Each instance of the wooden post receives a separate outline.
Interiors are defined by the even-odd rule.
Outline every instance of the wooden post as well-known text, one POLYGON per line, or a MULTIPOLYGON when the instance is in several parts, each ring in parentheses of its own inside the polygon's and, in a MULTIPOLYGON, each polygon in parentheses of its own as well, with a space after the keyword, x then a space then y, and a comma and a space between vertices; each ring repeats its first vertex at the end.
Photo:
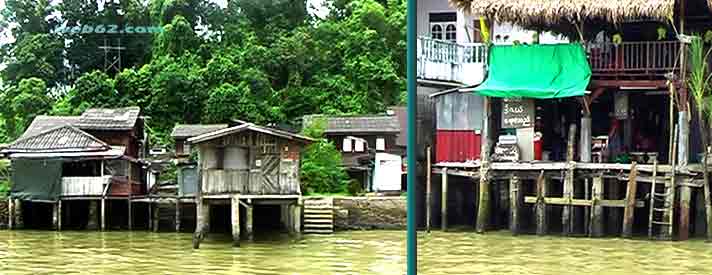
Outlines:
POLYGON ((15 199, 14 205, 15 209, 15 228, 22 229, 24 228, 24 221, 22 205, 22 200, 18 199, 15 199))
POLYGON ((604 180, 601 174, 593 178, 592 195, 593 196, 592 201, 590 224, 589 232, 591 237, 600 237, 604 236, 603 219, 603 208, 601 202, 604 198, 604 180))
MULTIPOLYGON (((708 146, 705 150, 703 161, 704 177, 703 187, 704 199, 701 203, 705 204, 705 216, 706 218, 704 223, 705 227, 707 241, 712 240, 712 200, 709 180, 708 163, 708 158, 712 152, 711 153, 712 149, 708 146)), ((702 129, 706 130, 707 126, 702 129)))
POLYGON ((447 208, 448 194, 448 185, 447 180, 448 182, 448 177, 447 172, 448 168, 443 168, 441 176, 441 229, 446 232, 448 225, 448 212, 447 208))
POLYGON ((625 201, 624 216, 623 220, 622 235, 623 237, 630 238, 632 235, 634 220, 634 214, 636 201, 637 183, 637 171, 636 162, 632 162, 631 170, 630 172, 625 201))
POLYGON ((432 201, 432 191, 431 182, 432 178, 431 155, 431 148, 429 145, 426 150, 427 171, 426 174, 426 231, 429 233, 431 229, 432 201))
POLYGON ((680 205, 679 228, 679 240, 687 240, 689 237, 690 215, 690 209, 691 191, 692 193, 691 187, 684 185, 680 186, 680 205))
POLYGON ((547 186, 547 181, 544 175, 544 171, 542 169, 536 183, 537 201, 535 207, 536 225, 537 229, 536 230, 536 235, 543 235, 547 234, 547 229, 548 221, 546 213, 546 205, 545 201, 547 186))
POLYGON ((58 215, 59 209, 59 201, 57 201, 57 202, 53 204, 52 211, 52 228, 55 230, 59 230, 59 226, 58 221, 59 220, 58 215))
POLYGON ((567 150, 567 170, 565 176, 563 190, 563 198, 568 201, 568 204, 563 206, 562 217, 562 233, 565 235, 569 235, 573 233, 573 207, 570 202, 573 198, 574 186, 574 173, 575 169, 574 154, 574 148, 576 133, 576 124, 571 124, 569 128, 567 150))
POLYGON ((15 213, 14 200, 12 197, 8 197, 8 228, 12 230, 13 229, 15 229, 15 213))
POLYGON ((511 178, 509 182, 510 200, 510 230, 512 234, 516 235, 519 231, 519 218, 520 196, 520 190, 519 192, 520 184, 520 180, 516 175, 511 178))
MULTIPOLYGON (((202 196, 198 196, 196 199, 196 231, 193 238, 193 245, 194 249, 198 249, 202 241, 207 235, 209 226, 210 212, 210 206, 206 201, 202 199, 202 196)), ((200 192, 198 190, 198 195, 200 192)))
MULTIPOLYGON (((89 203, 88 220, 87 225, 87 229, 90 230, 97 230, 98 228, 97 223, 98 219, 97 202, 96 200, 90 200, 89 203)), ((103 217, 103 212, 102 215, 103 217)))
POLYGON ((293 232, 297 234, 301 234, 301 213, 302 215, 301 206, 301 199, 300 201, 292 207, 293 213, 292 217, 293 225, 293 232))
POLYGON ((246 215, 246 231, 247 239, 250 241, 254 240, 253 239, 253 214, 254 206, 250 203, 247 208, 246 215))
POLYGON ((102 197, 101 201, 100 199, 101 207, 100 212, 101 210, 100 216, 101 216, 100 220, 101 226, 101 231, 105 231, 106 229, 106 199, 102 197))
POLYGON ((153 212, 153 216, 152 223, 153 221, 152 227, 152 231, 154 232, 158 232, 159 228, 160 220, 160 204, 159 204, 155 202, 151 204, 151 206, 154 210, 153 212))
POLYGON ((57 230, 61 231, 62 229, 62 216, 63 218, 62 211, 62 200, 60 199, 57 204, 58 210, 58 226, 57 230))
POLYGON ((181 226, 181 218, 182 214, 181 213, 182 211, 181 207, 180 198, 177 198, 176 200, 175 213, 175 224, 174 222, 176 232, 180 232, 181 226))
POLYGON ((231 199, 231 219, 232 231, 233 245, 239 248, 240 244, 240 206, 239 195, 233 195, 231 199))
POLYGON ((476 222, 476 233, 484 233, 488 225, 490 211, 489 206, 489 181, 488 177, 489 157, 490 128, 491 104, 491 99, 486 96, 483 99, 483 108, 484 112, 483 117, 481 144, 481 163, 479 171, 480 173, 479 188, 477 217, 476 222))

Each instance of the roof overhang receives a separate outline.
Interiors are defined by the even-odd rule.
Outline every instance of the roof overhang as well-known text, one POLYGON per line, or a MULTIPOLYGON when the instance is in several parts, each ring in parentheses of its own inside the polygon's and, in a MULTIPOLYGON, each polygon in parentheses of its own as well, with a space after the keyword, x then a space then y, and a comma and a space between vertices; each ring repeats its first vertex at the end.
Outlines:
POLYGON ((118 158, 122 157, 125 153, 126 149, 124 146, 111 146, 111 149, 104 151, 82 152, 23 152, 11 153, 9 154, 10 158, 32 158, 36 159, 49 158, 96 158, 109 159, 118 158))
POLYGON ((251 123, 246 123, 240 125, 219 130, 208 133, 187 139, 187 142, 191 144, 197 144, 201 143, 225 136, 237 133, 248 130, 251 131, 259 132, 287 139, 299 141, 307 143, 315 141, 313 139, 308 137, 279 130, 258 126, 251 123))

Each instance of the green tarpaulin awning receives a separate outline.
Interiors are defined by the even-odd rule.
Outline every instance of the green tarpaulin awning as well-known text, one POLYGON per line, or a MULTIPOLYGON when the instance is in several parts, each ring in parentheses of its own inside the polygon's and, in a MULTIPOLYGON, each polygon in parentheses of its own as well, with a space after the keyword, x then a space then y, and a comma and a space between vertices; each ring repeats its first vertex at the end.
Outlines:
POLYGON ((23 200, 40 200, 55 201, 59 198, 61 191, 62 163, 64 162, 60 159, 33 160, 29 159, 16 159, 12 161, 12 178, 11 197, 23 200))
POLYGON ((481 95, 485 96, 511 98, 512 97, 537 98, 541 99, 571 97, 584 95, 591 78, 591 71, 582 44, 554 44, 552 45, 496 45, 491 48, 489 59, 489 71, 487 79, 475 90, 481 95))

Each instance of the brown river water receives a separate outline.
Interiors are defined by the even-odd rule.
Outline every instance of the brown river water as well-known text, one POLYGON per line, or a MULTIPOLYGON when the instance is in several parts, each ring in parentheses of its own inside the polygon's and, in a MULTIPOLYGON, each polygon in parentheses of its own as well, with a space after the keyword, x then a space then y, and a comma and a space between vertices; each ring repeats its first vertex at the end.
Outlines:
MULTIPOLYGON (((373 231, 343 232, 327 236, 305 236, 298 240, 283 236, 258 236, 254 242, 246 242, 239 248, 232 248, 229 236, 211 235, 198 250, 191 249, 191 234, 132 232, 103 232, 0 231, 0 274, 261 274, 300 275, 355 274, 396 275, 405 274, 405 231, 373 231)), ((419 233, 419 274, 657 274, 712 274, 712 244, 697 240, 682 242, 653 242, 645 240, 568 238, 559 237, 512 236, 506 232, 493 232, 483 235, 467 232, 433 233, 419 233)))

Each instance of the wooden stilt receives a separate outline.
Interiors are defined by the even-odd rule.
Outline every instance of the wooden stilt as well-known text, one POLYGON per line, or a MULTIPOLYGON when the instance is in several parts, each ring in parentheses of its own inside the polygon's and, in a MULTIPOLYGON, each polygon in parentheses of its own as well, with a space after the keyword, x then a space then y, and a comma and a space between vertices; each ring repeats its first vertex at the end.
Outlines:
POLYGON ((546 213, 546 206, 545 201, 547 186, 547 181, 544 175, 544 171, 541 171, 536 183, 537 197, 537 201, 535 206, 536 226, 537 226, 536 233, 538 235, 543 235, 547 234, 547 229, 548 221, 546 213))
MULTIPOLYGON (((576 125, 572 123, 569 127, 567 149, 567 159, 568 163, 564 181, 563 192, 563 198, 569 202, 573 199, 574 185, 574 171, 575 166, 574 159, 574 154, 576 131, 576 125)), ((563 228, 562 233, 565 235, 569 235, 573 233, 573 207, 570 202, 569 204, 563 206, 562 217, 562 222, 563 228)))
POLYGON ((133 210, 131 197, 130 196, 127 200, 128 208, 128 220, 127 218, 128 226, 128 230, 132 230, 133 228, 133 210))
POLYGON ((490 128, 491 105, 491 99, 485 96, 483 99, 483 112, 484 110, 483 118, 481 144, 481 165, 479 171, 480 172, 477 216, 475 228, 477 233, 484 233, 488 226, 490 210, 489 207, 489 181, 488 177, 489 159, 490 128))
POLYGON ((691 191, 692 193, 691 187, 684 185, 680 187, 680 197, 679 202, 680 206, 679 225, 678 233, 679 235, 679 240, 685 240, 689 239, 690 214, 690 209, 691 191))
POLYGON ((98 228, 97 224, 99 212, 98 211, 97 201, 95 200, 90 200, 89 203, 88 220, 87 225, 87 229, 90 230, 97 230, 98 228))
POLYGON ((59 212, 59 203, 57 200, 57 202, 53 204, 52 211, 52 228, 55 230, 59 230, 59 223, 58 225, 59 216, 58 218, 59 212))
POLYGON ((8 200, 8 228, 12 230, 13 229, 15 229, 15 214, 14 199, 11 197, 9 197, 8 200))
POLYGON ((101 216, 100 220, 101 226, 101 231, 105 231, 106 229, 106 199, 104 198, 102 198, 100 202, 101 203, 101 207, 100 212, 101 210, 100 216, 101 216))
POLYGON ((239 248, 240 244, 240 208, 239 195, 234 195, 231 199, 231 221, 232 229, 233 245, 239 248))
POLYGON ((634 222, 634 213, 636 201, 637 183, 636 176, 637 178, 637 173, 636 162, 632 162, 632 165, 627 186, 626 198, 625 199, 626 204, 624 210, 624 214, 622 232, 622 236, 628 238, 632 237, 633 226, 634 222))
POLYGON ((515 235, 519 233, 519 209, 521 204, 520 201, 520 193, 519 189, 520 185, 520 181, 517 176, 513 176, 509 181, 510 201, 510 229, 511 233, 515 235))
POLYGON ((62 200, 58 200, 57 205, 58 209, 58 213, 57 230, 61 231, 62 229, 62 221, 63 217, 62 212, 62 200))
POLYGON ((293 212, 292 218, 293 222, 293 229, 294 233, 299 234, 301 233, 301 221, 302 209, 301 202, 296 203, 292 208, 293 212))
POLYGON ((446 232, 448 225, 448 212, 447 208, 448 196, 448 177, 447 172, 448 168, 443 168, 441 176, 441 229, 446 232))
POLYGON ((431 147, 428 146, 426 150, 427 172, 426 173, 426 232, 430 232, 431 228, 432 204, 432 191, 431 182, 432 178, 431 155, 431 147))
POLYGON ((593 178, 592 194, 593 198, 591 210, 590 227, 589 231, 591 237, 601 237, 604 235, 603 220, 603 208, 600 202, 604 199, 604 182, 603 176, 599 175, 593 178))
POLYGON ((176 232, 180 232, 181 228, 181 224, 182 208, 179 197, 176 201, 175 210, 175 221, 174 223, 176 232))
POLYGON ((253 214, 254 206, 250 203, 247 208, 246 215, 246 231, 247 239, 250 241, 254 240, 253 239, 253 222, 254 222, 253 218, 254 218, 253 214))
POLYGON ((209 225, 209 206, 206 201, 203 200, 202 197, 196 197, 196 231, 193 237, 193 245, 194 249, 198 249, 203 239, 207 236, 209 225))
POLYGON ((152 203, 151 206, 154 210, 153 212, 152 227, 152 231, 154 232, 158 232, 159 228, 160 220, 160 205, 157 203, 152 203))
POLYGON ((712 149, 708 146, 705 150, 703 161, 703 167, 704 171, 703 176, 704 180, 703 185, 703 191, 702 189, 704 199, 705 200, 701 202, 705 204, 705 217, 706 217, 704 225, 705 225, 706 237, 708 241, 712 240, 712 196, 710 188, 709 176, 708 167, 708 159, 711 153, 712 149))
POLYGON ((14 205, 15 209, 15 228, 19 229, 23 229, 24 227, 24 221, 22 204, 23 204, 22 200, 18 199, 15 199, 14 205))

